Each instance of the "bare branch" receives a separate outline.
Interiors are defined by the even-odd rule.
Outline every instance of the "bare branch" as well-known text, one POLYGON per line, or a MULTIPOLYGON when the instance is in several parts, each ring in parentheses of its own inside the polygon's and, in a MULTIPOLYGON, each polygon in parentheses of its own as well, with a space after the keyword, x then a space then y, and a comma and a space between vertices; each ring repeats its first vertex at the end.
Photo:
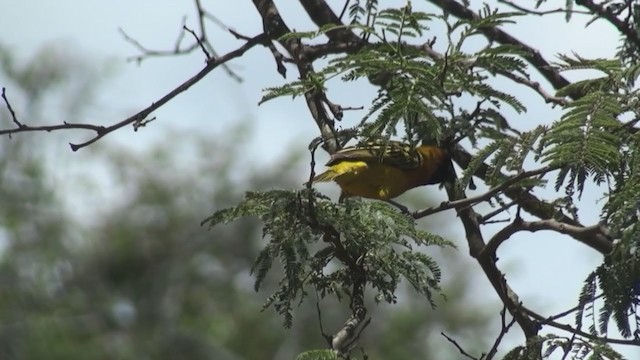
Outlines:
MULTIPOLYGON (((320 309, 319 298, 316 302, 316 307, 318 318, 321 336, 323 336, 323 337, 329 346, 331 346, 332 342, 332 338, 331 336, 326 334, 324 330, 324 328, 322 318, 321 307, 320 309)), ((316 298, 318 298, 318 295, 316 291, 316 298)))
MULTIPOLYGON (((221 29, 229 31, 230 27, 217 17, 209 12, 201 6, 197 5, 199 12, 203 18, 205 18, 220 27, 221 29)), ((199 0, 197 0, 197 4, 201 4, 199 0)))
POLYGON ((499 0, 496 2, 504 4, 522 12, 528 14, 536 15, 540 16, 559 13, 564 14, 570 13, 571 14, 577 14, 590 15, 591 13, 585 11, 575 10, 570 10, 562 8, 551 9, 551 10, 540 11, 526 8, 508 0, 499 0))
POLYGON ((127 58, 127 61, 135 61, 139 63, 150 57, 160 57, 182 55, 188 54, 198 48, 198 44, 194 43, 184 48, 179 48, 184 37, 184 31, 180 31, 179 35, 177 36, 174 48, 171 50, 155 50, 149 49, 142 45, 140 42, 129 35, 120 27, 118 30, 125 40, 127 42, 131 44, 142 53, 141 55, 131 56, 127 58))
POLYGON ((600 252, 610 249, 611 242, 607 240, 603 240, 595 235, 607 233, 606 227, 600 224, 585 227, 572 225, 560 222, 554 219, 549 219, 530 222, 521 220, 518 216, 511 224, 505 227, 493 236, 484 249, 481 256, 494 256, 499 246, 517 232, 522 231, 536 232, 542 230, 548 230, 567 235, 583 243, 600 252))
POLYGON ((515 201, 511 201, 484 215, 479 219, 479 223, 482 224, 488 224, 490 221, 490 219, 505 211, 506 211, 513 206, 517 204, 517 202, 515 201))
POLYGON ((506 319, 506 308, 503 308, 500 313, 501 317, 501 330, 500 332, 486 356, 481 359, 484 360, 492 360, 497 353, 498 347, 501 342, 503 338, 508 332, 515 322, 515 318, 512 318, 507 324, 506 319))
POLYGON ((15 113, 6 95, 6 89, 4 86, 2 89, 2 97, 9 112, 10 112, 12 120, 17 127, 18 125, 18 128, 23 128, 24 126, 23 124, 19 122, 15 113))
POLYGON ((207 62, 206 66, 199 72, 195 75, 181 84, 170 92, 154 102, 149 106, 133 115, 117 123, 106 127, 87 124, 69 123, 65 122, 59 125, 33 127, 20 124, 15 129, 10 129, 0 130, 0 135, 32 131, 53 131, 67 129, 83 129, 96 131, 96 135, 91 139, 82 143, 69 145, 74 152, 97 141, 106 135, 125 126, 138 123, 138 127, 149 122, 147 118, 152 112, 158 109, 175 97, 185 91, 205 77, 206 75, 219 66, 231 60, 241 56, 247 51, 253 47, 261 43, 266 38, 263 33, 252 38, 239 48, 228 53, 222 56, 207 62))
MULTIPOLYGON (((537 335, 538 329, 536 325, 521 309, 521 303, 518 296, 510 287, 507 283, 505 277, 497 267, 495 262, 495 258, 489 258, 480 256, 485 246, 483 236, 478 221, 479 217, 472 207, 455 208, 463 226, 467 242, 469 246, 470 255, 475 258, 501 300, 522 330, 526 338, 529 339, 537 335)), ((463 192, 456 189, 455 185, 445 185, 450 201, 462 200, 465 196, 463 192)))
POLYGON ((439 333, 455 346, 462 355, 470 359, 475 360, 481 360, 469 354, 458 344, 456 340, 453 339, 447 335, 443 332, 439 333))
MULTIPOLYGON (((339 25, 343 25, 340 19, 327 4, 324 0, 300 0, 300 3, 303 7, 311 19, 319 28, 330 24, 339 25)), ((354 33, 350 29, 343 27, 338 27, 338 28, 327 31, 326 36, 333 42, 361 42, 362 40, 354 33)))
POLYGON ((198 44, 205 55, 207 60, 211 60, 211 56, 207 50, 201 39, 194 31, 190 29, 185 25, 184 24, 183 29, 191 34, 195 39, 197 43, 198 44))
MULTIPOLYGON (((191 53, 198 48, 202 49, 208 59, 219 56, 208 40, 204 19, 206 18, 212 21, 226 30, 229 28, 204 9, 200 0, 195 0, 198 24, 198 32, 191 30, 186 27, 186 16, 183 17, 180 31, 176 39, 174 48, 171 50, 153 50, 144 46, 138 41, 127 34, 123 29, 119 29, 124 39, 138 49, 142 53, 138 55, 127 57, 127 61, 135 61, 139 63, 150 57, 161 57, 181 55, 186 55, 191 53), (183 48, 181 46, 184 36, 185 31, 190 32, 195 38, 195 42, 183 48)), ((222 64, 223 70, 236 81, 241 82, 244 80, 225 64, 222 64)))
POLYGON ((345 345, 344 347, 350 351, 354 348, 361 336, 365 329, 370 325, 371 321, 371 317, 368 317, 360 327, 356 335, 351 338, 345 345))

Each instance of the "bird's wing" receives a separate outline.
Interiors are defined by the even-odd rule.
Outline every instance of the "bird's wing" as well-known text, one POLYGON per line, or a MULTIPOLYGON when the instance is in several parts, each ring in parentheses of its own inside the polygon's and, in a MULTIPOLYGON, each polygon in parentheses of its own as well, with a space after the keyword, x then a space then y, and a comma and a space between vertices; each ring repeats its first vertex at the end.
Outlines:
POLYGON ((405 143, 394 141, 380 142, 376 141, 374 142, 369 142, 342 149, 332 155, 330 161, 325 165, 332 166, 344 161, 362 161, 368 163, 382 163, 402 169, 409 170, 419 168, 423 156, 410 145, 405 143))
POLYGON ((368 169, 368 163, 361 161, 343 161, 337 163, 333 165, 326 171, 314 177, 311 182, 313 183, 318 182, 325 182, 335 180, 340 177, 344 181, 349 181, 368 169))

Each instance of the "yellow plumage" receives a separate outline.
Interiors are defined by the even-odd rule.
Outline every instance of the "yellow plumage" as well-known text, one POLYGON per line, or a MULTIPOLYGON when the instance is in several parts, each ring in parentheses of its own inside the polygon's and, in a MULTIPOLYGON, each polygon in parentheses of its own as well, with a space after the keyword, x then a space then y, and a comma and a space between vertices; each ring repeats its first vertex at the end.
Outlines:
POLYGON ((328 170, 314 177, 312 183, 318 182, 335 181, 342 189, 341 197, 358 196, 369 198, 387 200, 398 196, 411 188, 423 185, 437 183, 450 179, 453 174, 452 164, 446 151, 435 146, 424 145, 412 149, 408 144, 392 141, 386 143, 371 143, 343 149, 335 153, 327 164, 328 170))

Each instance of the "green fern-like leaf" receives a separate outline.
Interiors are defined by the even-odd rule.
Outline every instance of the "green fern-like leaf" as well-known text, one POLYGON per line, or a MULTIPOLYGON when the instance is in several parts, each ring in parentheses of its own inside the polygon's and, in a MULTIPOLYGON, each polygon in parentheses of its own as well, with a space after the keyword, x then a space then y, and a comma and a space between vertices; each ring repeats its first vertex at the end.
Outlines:
POLYGON ((630 337, 634 334, 631 328, 631 315, 636 304, 640 299, 639 285, 640 273, 640 260, 635 253, 626 253, 625 248, 616 251, 611 255, 605 259, 605 263, 599 267, 596 271, 598 278, 598 285, 602 290, 604 297, 604 303, 600 311, 599 320, 599 329, 602 334, 606 334, 607 332, 609 321, 613 319, 622 336, 626 337, 630 337))
POLYGON ((576 185, 580 195, 584 189, 585 182, 589 175, 597 179, 608 179, 619 165, 620 157, 620 137, 615 134, 619 127, 619 123, 616 118, 621 110, 615 99, 600 92, 588 94, 588 95, 568 105, 568 111, 563 115, 562 119, 554 124, 545 135, 543 141, 546 147, 542 155, 543 161, 558 165, 562 165, 566 168, 561 172, 556 183, 558 189, 568 174, 570 180, 566 187, 567 194, 572 195, 576 185))
POLYGON ((491 156, 502 147, 508 146, 508 142, 503 140, 499 140, 491 143, 479 151, 477 153, 473 158, 464 171, 461 179, 460 180, 460 186, 464 189, 468 185, 472 177, 484 163, 491 156))
MULTIPOLYGON (((579 296, 578 303, 580 306, 576 312, 575 319, 575 324, 582 324, 585 316, 585 311, 590 309, 593 310, 595 305, 597 286, 597 274, 593 271, 585 280, 579 296)), ((595 335, 597 334, 596 327, 596 320, 592 314, 592 312, 587 312, 587 317, 590 318, 591 322, 589 326, 589 332, 595 335)))
POLYGON ((307 351, 298 355, 294 360, 338 360, 339 358, 338 353, 333 350, 323 349, 321 350, 313 350, 307 351))
POLYGON ((395 301, 395 290, 403 277, 432 304, 432 293, 439 291, 440 270, 434 260, 426 254, 417 251, 428 245, 453 246, 450 242, 436 235, 416 229, 415 219, 382 202, 359 201, 351 199, 342 204, 336 204, 316 192, 272 190, 267 192, 249 192, 241 203, 235 207, 218 211, 202 223, 211 226, 232 221, 244 216, 258 216, 264 222, 263 233, 268 242, 255 260, 252 271, 256 278, 255 289, 259 290, 270 269, 279 262, 282 266, 284 273, 275 292, 267 298, 264 307, 272 306, 283 318, 284 326, 292 326, 293 316, 293 306, 302 302, 307 294, 305 289, 307 285, 313 285, 320 295, 334 294, 339 297, 354 283, 354 272, 344 267, 327 274, 323 270, 330 260, 336 256, 336 246, 344 248, 342 256, 356 256, 354 254, 365 254, 362 259, 364 277, 377 292, 376 296, 389 302, 395 301), (327 242, 333 246, 317 246, 327 242))

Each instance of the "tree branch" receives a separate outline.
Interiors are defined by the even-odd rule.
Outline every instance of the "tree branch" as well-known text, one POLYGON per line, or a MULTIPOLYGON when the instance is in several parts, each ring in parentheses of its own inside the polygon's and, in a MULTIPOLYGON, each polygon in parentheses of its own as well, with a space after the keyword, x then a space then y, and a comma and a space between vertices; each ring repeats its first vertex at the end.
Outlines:
POLYGON ((640 49, 640 35, 637 30, 636 30, 631 27, 625 22, 619 19, 614 13, 609 10, 604 8, 602 5, 596 4, 591 0, 577 0, 574 2, 578 5, 583 6, 587 8, 592 12, 596 14, 601 18, 606 19, 610 23, 632 43, 636 46, 636 48, 640 49))
POLYGON ((492 360, 497 353, 499 344, 501 343, 503 338, 508 332, 515 322, 515 318, 511 318, 513 319, 507 323, 506 318, 506 312, 504 307, 500 312, 501 320, 501 329, 491 348, 487 354, 482 360, 492 360))
POLYGON ((640 339, 630 339, 630 340, 610 338, 608 337, 602 337, 585 332, 577 329, 569 325, 563 324, 550 319, 543 316, 523 306, 522 309, 530 316, 538 321, 542 325, 546 325, 578 335, 591 340, 595 340, 612 344, 629 345, 633 345, 640 346, 640 339))
POLYGON ((500 245, 514 234, 520 231, 525 231, 534 232, 542 230, 548 230, 567 235, 604 254, 610 249, 611 245, 610 241, 602 239, 593 235, 606 234, 606 229, 600 224, 585 227, 572 225, 568 224, 552 219, 529 222, 517 217, 512 223, 502 229, 492 237, 483 250, 480 256, 493 257, 500 245))
POLYGON ((474 360, 481 360, 471 355, 462 348, 460 344, 455 340, 447 335, 443 332, 439 333, 444 337, 457 348, 460 353, 467 358, 474 360))
MULTIPOLYGON (((325 2, 324 0, 300 0, 300 3, 303 7, 311 19, 318 27, 322 28, 322 27, 330 24, 339 25, 344 25, 340 19, 325 2)), ((341 27, 333 29, 326 32, 326 36, 333 42, 345 43, 351 42, 355 43, 362 42, 362 39, 359 37, 348 28, 341 27)))
MULTIPOLYGON (((483 27, 481 30, 486 37, 490 40, 502 44, 507 44, 516 46, 524 51, 528 54, 525 58, 528 62, 536 68, 538 72, 542 74, 545 79, 550 82, 555 89, 559 89, 570 84, 568 80, 553 69, 551 65, 541 54, 537 49, 525 44, 521 41, 500 29, 495 27, 483 27)), ((471 10, 454 0, 427 0, 439 7, 444 11, 448 12, 459 18, 469 20, 477 19, 479 17, 471 10)))
MULTIPOLYGON (((578 227, 584 227, 581 223, 566 215, 554 205, 539 199, 524 188, 513 186, 504 189, 503 193, 512 200, 516 202, 526 212, 543 220, 550 219, 555 219, 562 223, 578 227)), ((579 241, 590 244, 603 254, 609 254, 613 249, 613 243, 606 231, 580 235, 579 241)), ((458 145, 452 152, 452 156, 455 162, 465 170, 473 157, 464 148, 458 145)), ((482 164, 478 169, 474 175, 486 181, 489 168, 487 164, 482 164)))
MULTIPOLYGON (((297 67, 302 80, 309 79, 315 72, 313 68, 312 62, 307 59, 304 50, 304 46, 299 39, 293 38, 282 39, 283 36, 292 33, 280 15, 278 10, 272 0, 252 0, 255 6, 262 17, 264 30, 269 39, 277 40, 288 51, 297 67)), ((324 101, 327 97, 323 90, 315 88, 305 93, 305 98, 308 107, 322 135, 324 141, 323 148, 331 154, 338 150, 340 146, 335 133, 334 122, 327 113, 324 101)))
POLYGON ((6 95, 6 89, 4 86, 2 89, 2 98, 4 101, 7 108, 10 113, 12 120, 17 127, 20 128, 24 127, 24 125, 18 121, 17 117, 6 95))
MULTIPOLYGON (((537 92, 545 101, 547 103, 562 105, 566 105, 568 101, 561 97, 557 97, 550 94, 544 89, 540 83, 521 76, 516 75, 512 73, 504 71, 496 71, 497 74, 505 77, 515 82, 523 85, 537 92)), ((419 50, 427 54, 426 55, 435 60, 444 60, 445 56, 432 48, 428 42, 420 46, 413 46, 419 50)), ((465 65, 473 68, 475 60, 471 59, 465 62, 465 65)))
MULTIPOLYGON (((496 265, 495 258, 491 258, 480 256, 486 245, 483 238, 478 221, 479 217, 477 213, 470 207, 456 209, 458 215, 463 225, 471 256, 476 259, 498 295, 505 306, 518 324, 522 330, 526 338, 529 339, 537 335, 538 327, 521 309, 521 303, 518 296, 508 285, 505 278, 496 265)), ((450 185, 446 185, 447 192, 451 201, 461 200, 465 197, 464 192, 457 193, 455 186, 450 185)))
POLYGON ((0 135, 34 131, 49 131, 75 129, 83 129, 96 131, 96 135, 91 139, 82 143, 76 144, 70 143, 71 150, 76 151, 97 141, 106 135, 127 125, 143 123, 150 114, 161 107, 175 97, 185 91, 205 77, 206 75, 219 66, 233 59, 241 56, 247 51, 253 47, 261 43, 265 37, 263 33, 252 38, 239 48, 215 59, 211 59, 201 71, 147 107, 133 115, 119 122, 109 126, 99 126, 87 124, 78 124, 64 122, 64 124, 48 126, 37 126, 33 127, 22 124, 12 129, 0 130, 0 135))
POLYGON ((418 219, 435 213, 454 208, 459 209, 470 206, 477 203, 488 200, 498 193, 524 179, 535 176, 545 174, 551 171, 557 170, 561 166, 552 166, 550 165, 534 170, 523 172, 506 180, 499 185, 480 195, 463 199, 456 201, 443 202, 442 204, 436 207, 433 207, 418 211, 413 214, 414 218, 418 219))
POLYGON ((575 14, 590 15, 591 13, 584 11, 575 10, 571 10, 560 8, 542 11, 530 9, 519 5, 514 2, 507 0, 497 0, 498 3, 501 3, 520 11, 524 13, 529 14, 541 16, 546 15, 559 13, 564 14, 575 14))

